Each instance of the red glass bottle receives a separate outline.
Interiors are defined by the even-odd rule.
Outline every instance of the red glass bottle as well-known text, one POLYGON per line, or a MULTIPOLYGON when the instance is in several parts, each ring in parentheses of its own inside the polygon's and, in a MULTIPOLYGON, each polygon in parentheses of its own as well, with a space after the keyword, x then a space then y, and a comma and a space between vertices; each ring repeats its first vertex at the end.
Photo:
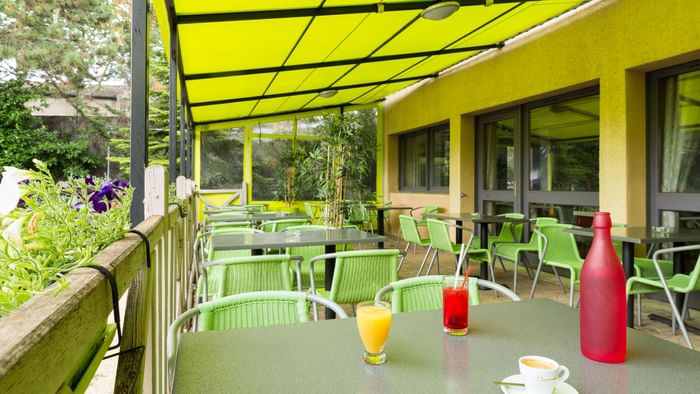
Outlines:
POLYGON ((594 235, 592 245, 583 265, 580 281, 580 344, 583 355, 592 360, 610 363, 620 363, 625 361, 626 355, 626 282, 622 266, 613 246, 610 233, 611 225, 610 213, 604 212, 595 212, 593 222, 594 235))

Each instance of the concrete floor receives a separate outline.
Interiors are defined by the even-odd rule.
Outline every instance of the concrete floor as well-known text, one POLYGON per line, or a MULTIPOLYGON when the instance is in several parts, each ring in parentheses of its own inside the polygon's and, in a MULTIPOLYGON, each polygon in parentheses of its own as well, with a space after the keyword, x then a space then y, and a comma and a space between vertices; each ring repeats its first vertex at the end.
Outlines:
MULTIPOLYGON (((644 297, 642 305, 642 326, 636 329, 685 347, 685 342, 681 334, 673 336, 670 327, 662 323, 648 319, 647 314, 654 313, 664 316, 671 317, 670 307, 666 303, 644 297)), ((118 359, 116 357, 103 361, 87 391, 91 394, 112 393, 118 359)), ((542 272, 536 291, 535 298, 546 298, 568 305, 569 301, 569 295, 562 292, 553 274, 542 272)), ((415 276, 426 249, 418 247, 414 255, 412 246, 399 273, 400 279, 415 276)), ((497 262, 495 270, 496 281, 512 289, 513 281, 513 266, 512 262, 505 261, 506 272, 497 262)), ((528 298, 532 282, 521 264, 518 273, 518 283, 517 294, 524 299, 528 298)), ((446 253, 440 253, 441 274, 449 274, 454 273, 454 257, 446 253)), ((493 291, 481 291, 480 296, 482 304, 509 302, 508 298, 502 296, 496 297, 493 291)), ((700 351, 700 335, 689 334, 696 351, 700 351)), ((700 327, 700 319, 690 320, 689 324, 700 327)), ((569 283, 567 278, 561 278, 565 288, 568 292, 569 283)), ((389 242, 384 246, 388 248, 395 247, 395 242, 389 242)), ((699 316, 700 312, 691 310, 691 317, 699 316)), ((478 266, 472 262, 474 266, 472 275, 478 272, 478 266)), ((431 273, 437 275, 437 269, 435 265, 431 273)), ((122 298, 121 303, 125 305, 126 295, 122 298)), ((578 285, 575 295, 578 301, 578 285)), ((350 313, 350 308, 347 306, 346 310, 350 313)), ((537 263, 533 261, 533 265, 537 263)))

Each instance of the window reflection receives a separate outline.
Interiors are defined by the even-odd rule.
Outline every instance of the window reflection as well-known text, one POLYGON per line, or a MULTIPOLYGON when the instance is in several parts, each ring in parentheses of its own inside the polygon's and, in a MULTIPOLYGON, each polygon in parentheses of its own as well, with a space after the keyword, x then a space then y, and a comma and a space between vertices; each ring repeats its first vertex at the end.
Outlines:
POLYGON ((514 150, 514 134, 515 120, 511 118, 489 122, 484 125, 485 134, 485 148, 484 157, 485 161, 484 172, 484 190, 514 190, 514 169, 515 165, 514 150))
POLYGON ((529 113, 530 171, 530 189, 536 191, 598 191, 599 149, 599 96, 595 95, 566 101, 531 109, 529 113))
POLYGON ((231 189, 240 188, 243 180, 243 157, 244 135, 242 128, 232 128, 232 129, 209 131, 201 133, 201 184, 201 189, 231 189))

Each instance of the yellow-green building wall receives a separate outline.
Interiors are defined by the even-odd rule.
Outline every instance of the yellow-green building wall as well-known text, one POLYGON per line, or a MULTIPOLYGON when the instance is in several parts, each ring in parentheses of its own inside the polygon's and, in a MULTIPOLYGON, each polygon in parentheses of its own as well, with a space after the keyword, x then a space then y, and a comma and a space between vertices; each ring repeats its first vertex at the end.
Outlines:
POLYGON ((700 0, 605 0, 582 7, 567 18, 562 18, 508 43, 504 48, 486 53, 458 68, 388 98, 384 105, 385 154, 384 159, 384 195, 398 205, 419 206, 435 202, 448 211, 473 211, 475 207, 475 119, 477 115, 586 87, 600 85, 600 147, 599 200, 600 210, 611 212, 614 221, 636 225, 646 225, 646 97, 645 76, 647 72, 700 58, 700 0), (402 133, 445 122, 450 124, 450 194, 406 193, 399 191, 398 136, 402 133))

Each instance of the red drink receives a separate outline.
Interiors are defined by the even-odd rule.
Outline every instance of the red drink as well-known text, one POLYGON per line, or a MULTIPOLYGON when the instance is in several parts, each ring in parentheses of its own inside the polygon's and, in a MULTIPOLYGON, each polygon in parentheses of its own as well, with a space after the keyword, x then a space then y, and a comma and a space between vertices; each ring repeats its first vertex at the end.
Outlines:
POLYGON ((445 332, 451 335, 465 335, 468 331, 468 291, 466 287, 461 287, 461 283, 458 283, 456 289, 453 285, 454 278, 446 278, 443 288, 443 325, 445 332))

